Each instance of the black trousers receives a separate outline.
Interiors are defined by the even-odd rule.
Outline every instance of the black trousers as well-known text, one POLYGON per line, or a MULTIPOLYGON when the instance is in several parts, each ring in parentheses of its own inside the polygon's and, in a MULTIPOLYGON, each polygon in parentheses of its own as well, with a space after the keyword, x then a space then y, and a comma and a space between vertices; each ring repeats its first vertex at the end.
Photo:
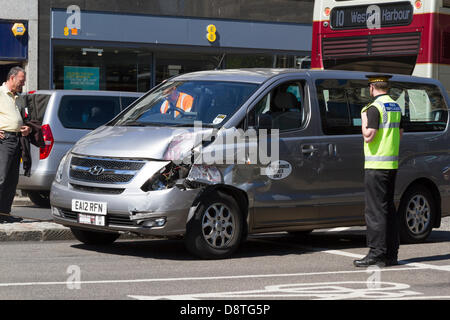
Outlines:
POLYGON ((11 208, 15 195, 19 177, 20 159, 21 155, 20 138, 9 134, 5 139, 0 139, 0 213, 5 213, 10 214, 11 208))
POLYGON ((369 257, 396 259, 398 254, 399 244, 398 219, 394 201, 395 182, 396 178, 397 170, 365 169, 365 199, 366 203, 365 216, 367 231, 367 245, 370 249, 369 253, 369 257))

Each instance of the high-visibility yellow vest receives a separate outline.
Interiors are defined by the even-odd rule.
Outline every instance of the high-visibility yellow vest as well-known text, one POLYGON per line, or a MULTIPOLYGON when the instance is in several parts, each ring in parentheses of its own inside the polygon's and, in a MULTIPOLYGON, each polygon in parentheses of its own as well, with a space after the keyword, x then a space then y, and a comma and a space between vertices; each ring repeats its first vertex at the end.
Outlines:
POLYGON ((382 95, 373 102, 363 108, 361 113, 366 112, 371 106, 375 106, 378 110, 380 115, 380 122, 378 130, 373 140, 368 143, 364 142, 365 165, 365 169, 398 169, 398 164, 400 140, 400 132, 401 110, 400 106, 391 98, 387 95, 382 95))

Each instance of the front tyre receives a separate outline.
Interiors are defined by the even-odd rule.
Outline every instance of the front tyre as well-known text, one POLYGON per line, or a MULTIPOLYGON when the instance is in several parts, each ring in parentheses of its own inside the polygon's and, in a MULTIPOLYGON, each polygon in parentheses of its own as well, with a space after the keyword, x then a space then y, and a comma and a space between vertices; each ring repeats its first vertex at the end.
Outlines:
POLYGON ((90 245, 105 245, 112 244, 120 235, 119 233, 103 232, 92 231, 75 228, 70 228, 72 232, 76 239, 85 244, 90 245))
POLYGON ((227 194, 216 191, 202 197, 195 213, 188 223, 186 229, 185 243, 188 250, 193 254, 204 259, 217 259, 229 257, 238 247, 241 241, 243 232, 243 216, 235 199, 227 194))
POLYGON ((436 212, 436 203, 430 191, 426 188, 420 185, 416 185, 406 191, 399 206, 400 230, 400 237, 402 242, 407 243, 418 243, 424 241, 431 233, 436 212))
POLYGON ((43 191, 29 190, 31 191, 26 191, 26 193, 31 201, 36 205, 43 208, 50 208, 50 192, 48 191, 43 191))

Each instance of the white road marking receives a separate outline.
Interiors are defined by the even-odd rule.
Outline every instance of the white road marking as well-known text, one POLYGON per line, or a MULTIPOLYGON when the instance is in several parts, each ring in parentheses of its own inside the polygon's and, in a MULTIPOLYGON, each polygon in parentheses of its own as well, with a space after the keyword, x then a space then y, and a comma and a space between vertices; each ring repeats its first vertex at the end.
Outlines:
POLYGON ((366 281, 343 281, 341 282, 298 283, 293 284, 270 285, 261 290, 238 291, 232 292, 197 293, 182 295, 152 296, 145 296, 129 295, 130 298, 142 300, 157 300, 162 299, 183 300, 206 299, 216 298, 223 299, 236 298, 243 299, 256 298, 260 299, 275 298, 307 298, 332 300, 355 299, 397 299, 399 298, 420 295, 421 293, 408 290, 410 286, 406 284, 386 282, 371 283, 371 285, 377 284, 369 287, 366 281))
MULTIPOLYGON (((450 298, 450 296, 420 296, 416 297, 407 297, 397 298, 393 300, 427 300, 431 299, 436 300, 449 300, 450 298)), ((390 299, 385 299, 388 300, 390 299)))
POLYGON ((351 229, 351 227, 336 227, 338 228, 334 228, 326 230, 326 232, 338 232, 345 231, 351 229))
MULTIPOLYGON (((364 257, 364 255, 358 254, 353 253, 340 250, 330 250, 326 248, 321 248, 302 245, 293 244, 289 243, 279 243, 275 241, 271 240, 265 240, 255 239, 255 241, 271 243, 272 244, 277 244, 281 246, 288 246, 314 252, 318 252, 336 255, 354 258, 356 259, 360 259, 364 257)), ((450 272, 450 266, 446 265, 442 266, 422 263, 408 263, 404 261, 398 261, 399 265, 403 265, 423 269, 429 269, 450 272)))
POLYGON ((364 257, 364 255, 356 254, 339 250, 330 250, 324 249, 322 250, 313 250, 320 252, 330 254, 342 256, 349 257, 353 258, 360 259, 364 257))
MULTIPOLYGON (((83 285, 88 284, 107 284, 130 283, 141 283, 164 282, 189 281, 221 280, 251 279, 258 278, 292 277, 312 276, 329 275, 346 274, 367 273, 367 269, 363 269, 359 270, 341 271, 295 273, 281 274, 268 274, 250 275, 228 276, 195 277, 167 278, 153 279, 139 279, 117 280, 103 280, 85 281, 71 282, 71 284, 79 284, 83 285)), ((29 286, 44 286, 63 285, 67 285, 67 281, 62 281, 58 282, 39 282, 5 283, 0 283, 0 287, 29 286)), ((405 268, 379 269, 382 272, 413 271, 423 269, 429 269, 427 268, 414 267, 412 268, 409 267, 405 268)))
MULTIPOLYGON (((249 279, 266 278, 301 277, 328 275, 348 274, 367 273, 367 269, 341 271, 319 272, 292 273, 282 274, 270 274, 248 275, 227 276, 195 277, 166 278, 154 279, 136 279, 114 280, 103 280, 85 281, 73 282, 74 285, 101 284, 146 283, 165 282, 188 281, 223 280, 249 279)), ((399 264, 405 267, 385 268, 380 269, 380 272, 387 272, 410 271, 429 269, 450 272, 450 265, 443 266, 420 263, 407 263, 399 260, 399 264)), ((363 255, 353 253, 339 250, 330 250, 325 248, 321 248, 289 244, 283 243, 283 244, 270 240, 254 239, 254 241, 265 242, 273 244, 278 244, 284 246, 289 246, 314 252, 318 252, 354 258, 362 258, 363 255)), ((34 282, 0 283, 0 287, 48 286, 67 285, 67 281, 50 281, 48 282, 34 282)), ((247 292, 251 295, 255 291, 242 291, 247 292)), ((181 296, 169 296, 172 297, 180 297, 187 298, 183 295, 181 296)), ((142 297, 140 296, 129 296, 132 297, 142 297)))
POLYGON ((445 271, 450 272, 450 265, 435 265, 420 263, 404 263, 401 261, 399 261, 399 264, 407 265, 420 268, 433 269, 431 270, 445 271))

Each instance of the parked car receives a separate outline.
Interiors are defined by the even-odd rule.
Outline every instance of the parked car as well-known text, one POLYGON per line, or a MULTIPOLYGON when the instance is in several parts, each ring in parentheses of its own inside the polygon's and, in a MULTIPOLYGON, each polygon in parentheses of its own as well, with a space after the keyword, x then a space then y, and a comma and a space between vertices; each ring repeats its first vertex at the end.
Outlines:
POLYGON ((43 134, 46 146, 42 148, 31 146, 32 163, 31 176, 27 177, 21 172, 17 189, 28 195, 32 202, 39 206, 50 207, 49 195, 51 186, 59 163, 64 154, 74 145, 76 141, 92 130, 106 123, 143 94, 127 92, 97 91, 53 90, 40 90, 23 96, 23 104, 27 106, 34 119, 41 121, 43 134))
MULTIPOLYGON (((202 258, 221 258, 230 256, 248 234, 283 231, 294 232, 308 232, 314 229, 364 225, 364 160, 360 110, 371 100, 364 72, 258 69, 196 72, 175 77, 153 89, 135 104, 110 122, 81 139, 61 161, 50 195, 54 221, 70 228, 77 239, 87 244, 112 243, 123 232, 160 236, 184 236, 187 249, 202 258), (167 101, 174 90, 179 91, 178 100, 169 107, 167 101)), ((394 74, 390 94, 402 108, 404 133, 401 143, 395 198, 401 220, 401 236, 403 241, 416 242, 426 239, 434 227, 439 227, 441 218, 450 214, 450 144, 448 124, 448 95, 437 80, 394 74)))

